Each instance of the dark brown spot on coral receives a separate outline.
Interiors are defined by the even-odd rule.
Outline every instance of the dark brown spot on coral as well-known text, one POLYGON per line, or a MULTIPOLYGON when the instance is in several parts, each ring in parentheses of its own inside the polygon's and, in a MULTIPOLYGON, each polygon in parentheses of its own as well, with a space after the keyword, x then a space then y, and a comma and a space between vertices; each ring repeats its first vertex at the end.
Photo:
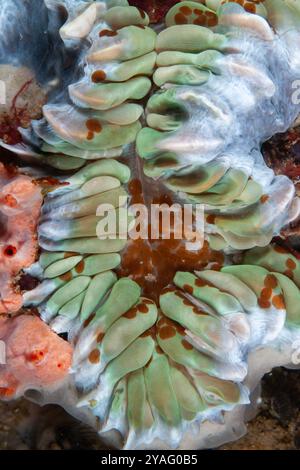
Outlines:
POLYGON ((161 293, 161 295, 164 295, 168 293, 172 293, 175 292, 176 288, 175 290, 175 287, 167 287, 163 288, 163 289, 161 293))
POLYGON ((192 350, 193 348, 193 347, 189 342, 184 339, 183 338, 182 342, 181 342, 183 347, 187 350, 192 350))
POLYGON ((174 327, 168 326, 164 326, 159 329, 159 334, 160 338, 164 340, 169 339, 175 336, 176 334, 176 330, 174 327))
POLYGON ((292 281, 294 277, 294 274, 292 270, 286 270, 285 272, 284 270, 284 275, 291 279, 292 281))
POLYGON ((198 287, 206 287, 208 285, 207 281, 203 280, 204 279, 197 278, 195 281, 195 285, 198 287))
POLYGON ((143 333, 142 333, 140 337, 144 338, 150 336, 151 336, 151 332, 149 328, 148 330, 147 330, 143 333))
POLYGON ((181 13, 177 13, 175 16, 175 23, 179 25, 182 24, 186 24, 188 23, 188 19, 181 13))
POLYGON ((106 73, 102 70, 98 70, 94 72, 93 73, 91 77, 91 78, 94 83, 100 83, 104 81, 105 81, 106 77, 106 73))
POLYGON ((288 258, 286 262, 286 264, 287 268, 291 270, 295 270, 297 266, 294 260, 290 258, 288 258))
POLYGON ((210 268, 212 270, 216 271, 220 271, 222 267, 223 266, 218 263, 213 263, 210 268))
POLYGON ((72 275, 71 271, 69 271, 59 276, 60 279, 67 282, 71 280, 72 279, 72 275))
POLYGON ((93 349, 89 355, 89 359, 90 363, 95 364, 99 363, 100 359, 100 353, 99 349, 94 349, 94 351, 93 349))
POLYGON ((182 291, 180 290, 176 290, 175 292, 174 290, 174 295, 178 297, 183 300, 187 299, 186 298, 186 297, 182 291))
POLYGON ((249 2, 244 4, 244 7, 247 12, 255 14, 256 12, 256 7, 253 3, 249 3, 249 2))
POLYGON ((152 356, 147 363, 146 363, 144 367, 147 368, 149 367, 152 361, 152 356))
POLYGON ((95 313, 93 313, 84 321, 83 325, 85 329, 92 321, 95 317, 95 313))
POLYGON ((264 283, 265 287, 269 288, 274 289, 277 287, 278 283, 277 279, 274 275, 270 274, 268 275, 267 275, 264 281, 264 283))
POLYGON ((285 309, 285 304, 283 295, 280 294, 273 297, 272 302, 273 306, 277 309, 285 309))
POLYGON ((216 216, 212 214, 209 214, 206 218, 206 222, 209 224, 214 224, 215 222, 216 216))
POLYGON ((287 249, 286 249, 283 247, 279 245, 275 244, 274 246, 274 250, 279 253, 283 254, 287 254, 288 253, 287 249))
POLYGON ((215 18, 216 16, 217 15, 213 12, 211 11, 205 11, 205 15, 209 18, 215 18))
POLYGON ((190 7, 186 6, 181 6, 183 7, 179 7, 181 8, 179 9, 182 14, 186 16, 188 16, 192 14, 192 9, 190 7))
POLYGON ((216 15, 214 18, 209 18, 207 21, 207 25, 208 27, 212 27, 217 26, 218 22, 218 19, 216 15))
POLYGON ((194 314, 201 315, 206 315, 205 312, 202 311, 194 306, 193 309, 192 308, 194 314))
POLYGON ((98 119, 94 119, 92 118, 86 121, 86 126, 89 131, 96 133, 100 133, 102 129, 102 127, 98 119))
POLYGON ((106 29, 103 30, 99 32, 99 37, 113 37, 117 35, 118 33, 118 32, 106 29))
POLYGON ((266 309, 270 308, 271 306, 271 305, 270 301, 263 299, 259 298, 258 300, 258 304, 261 308, 266 309))
POLYGON ((105 335, 105 333, 101 332, 99 332, 97 336, 97 340, 96 338, 97 343, 101 343, 105 335))
POLYGON ((137 309, 138 308, 134 307, 132 308, 126 312, 123 316, 128 319, 132 319, 136 317, 137 313, 137 309))
POLYGON ((193 24, 201 26, 206 26, 207 24, 207 20, 205 16, 203 15, 198 17, 193 20, 193 24))
POLYGON ((185 284, 184 283, 183 289, 188 293, 191 295, 193 294, 193 287, 191 285, 185 284))
POLYGON ((185 298, 183 300, 183 304, 186 306, 191 307, 193 304, 185 298))
POLYGON ((185 333, 185 328, 178 324, 179 323, 174 323, 173 325, 178 333, 181 335, 184 335, 185 333))
POLYGON ((70 257, 77 256, 77 253, 73 252, 65 252, 64 255, 64 259, 66 259, 70 257))
POLYGON ((266 287, 262 289, 260 297, 263 300, 269 300, 271 298, 272 294, 272 292, 273 292, 271 288, 267 287, 266 287))
POLYGON ((163 317, 159 319, 157 323, 157 327, 159 328, 163 326, 163 324, 164 326, 166 322, 165 319, 166 321, 165 317, 163 317))
POLYGON ((76 265, 75 270, 78 274, 79 274, 83 272, 85 265, 85 264, 84 260, 82 260, 76 265))
POLYGON ((154 326, 150 328, 145 331, 145 332, 140 336, 144 338, 145 337, 151 336, 154 340, 156 336, 156 326, 154 326))
POLYGON ((145 303, 141 303, 143 304, 139 304, 137 308, 139 312, 145 314, 149 312, 149 309, 145 303))
POLYGON ((269 199, 270 198, 269 195, 264 194, 264 195, 261 196, 260 200, 261 204, 265 204, 269 199))
POLYGON ((225 258, 223 253, 219 251, 220 252, 216 251, 212 253, 211 260, 220 264, 221 265, 225 264, 224 263, 225 258))

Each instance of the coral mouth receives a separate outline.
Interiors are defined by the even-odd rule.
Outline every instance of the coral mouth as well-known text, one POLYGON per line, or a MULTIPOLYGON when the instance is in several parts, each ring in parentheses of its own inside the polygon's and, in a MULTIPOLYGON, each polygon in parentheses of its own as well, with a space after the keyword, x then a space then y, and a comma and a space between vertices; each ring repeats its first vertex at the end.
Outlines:
MULTIPOLYGON (((162 216, 157 215, 146 223, 147 238, 130 239, 121 254, 121 263, 116 272, 121 277, 128 277, 135 281, 142 289, 142 294, 148 298, 154 300, 158 306, 161 291, 172 282, 177 271, 187 271, 200 270, 206 267, 217 270, 221 268, 225 257, 221 252, 210 249, 207 241, 200 242, 200 247, 192 250, 187 248, 187 242, 184 238, 184 234, 176 239, 176 220, 170 211, 170 226, 168 226, 170 236, 164 236, 162 216), (151 224, 157 225, 157 234, 153 235, 151 224)), ((171 209, 176 200, 174 194, 157 181, 154 188, 150 178, 140 175, 141 179, 132 179, 127 187, 130 197, 130 205, 141 204, 148 209, 148 214, 151 214, 151 207, 165 205, 167 209, 171 209)))

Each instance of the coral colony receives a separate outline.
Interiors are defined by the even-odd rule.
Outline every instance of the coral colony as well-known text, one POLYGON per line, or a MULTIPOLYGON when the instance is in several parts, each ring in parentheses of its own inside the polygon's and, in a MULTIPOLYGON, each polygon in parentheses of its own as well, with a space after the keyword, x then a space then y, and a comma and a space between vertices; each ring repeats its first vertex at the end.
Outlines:
POLYGON ((79 420, 93 425, 108 444, 129 449, 210 448, 240 437, 245 431, 245 414, 261 377, 275 366, 295 366, 294 350, 300 339, 300 262, 296 254, 281 246, 274 237, 299 217, 300 207, 293 182, 285 175, 277 175, 265 164, 260 147, 269 138, 290 128, 300 113, 299 100, 295 99, 295 84, 300 76, 300 0, 218 0, 166 2, 161 10, 140 8, 152 2, 53 0, 0 0, 0 81, 6 100, 0 100, 1 163, 0 171, 0 340, 6 347, 6 361, 0 365, 0 396, 4 401, 23 395, 41 404, 57 402, 79 420), (203 244, 191 249, 188 236, 167 237, 162 226, 159 238, 153 236, 149 222, 145 223, 148 238, 126 236, 137 223, 131 207, 174 204, 204 207, 203 244), (103 204, 119 223, 125 212, 130 225, 114 224, 105 232, 103 204))

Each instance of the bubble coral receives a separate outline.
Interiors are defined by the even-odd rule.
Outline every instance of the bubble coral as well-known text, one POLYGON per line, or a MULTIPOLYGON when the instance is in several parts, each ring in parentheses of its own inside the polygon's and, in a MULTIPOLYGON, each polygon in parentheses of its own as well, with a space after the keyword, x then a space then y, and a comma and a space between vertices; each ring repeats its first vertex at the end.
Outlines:
MULTIPOLYGON (((277 176, 265 164, 259 147, 272 135, 288 129, 299 114, 300 106, 292 96, 300 65, 297 45, 300 33, 300 2, 295 0, 177 2, 167 13, 164 25, 152 28, 146 13, 122 0, 101 2, 38 0, 42 11, 39 27, 33 14, 34 38, 39 38, 45 23, 47 33, 41 44, 19 56, 11 51, 16 65, 31 68, 48 96, 41 119, 33 120, 30 129, 19 129, 24 142, 9 147, 24 158, 65 171, 46 194, 39 219, 38 235, 41 253, 37 262, 19 266, 41 282, 23 295, 23 308, 38 310, 41 320, 27 316, 5 321, 3 337, 20 322, 43 322, 46 340, 50 334, 48 357, 49 377, 34 369, 34 381, 24 364, 24 346, 16 333, 14 347, 21 348, 21 364, 3 370, 19 381, 22 391, 42 390, 41 403, 57 401, 78 418, 96 424, 107 441, 124 448, 208 448, 239 437, 244 431, 245 410, 261 376, 276 365, 292 365, 294 346, 299 340, 299 307, 300 268, 298 258, 271 242, 274 235, 299 215, 299 202, 292 182, 285 176, 277 176), (100 204, 110 204, 119 216, 127 207, 127 196, 151 204, 156 193, 164 198, 170 195, 181 202, 202 203, 207 212, 203 250, 191 254, 182 241, 179 245, 128 241, 119 232, 104 240, 97 228, 102 216, 96 212, 100 204), (60 341, 55 334, 65 333, 74 350, 70 372, 71 347, 66 343, 55 346, 60 341), (171 266, 167 273, 158 268, 160 255, 171 266), (44 52, 49 75, 37 66, 44 52), (140 263, 125 265, 136 251, 140 263), (65 358, 62 376, 54 368, 65 358), (59 385, 59 392, 50 388, 48 379, 59 385), (153 291, 145 286, 151 276, 153 291), (47 52, 50 44, 54 51, 53 57, 47 52), (160 278, 166 283, 161 290, 160 278)), ((29 2, 4 1, 2 57, 27 24, 10 26, 7 13, 20 9, 28 19, 29 2)), ((35 337, 30 339, 30 355, 37 340, 37 351, 45 351, 35 337)))

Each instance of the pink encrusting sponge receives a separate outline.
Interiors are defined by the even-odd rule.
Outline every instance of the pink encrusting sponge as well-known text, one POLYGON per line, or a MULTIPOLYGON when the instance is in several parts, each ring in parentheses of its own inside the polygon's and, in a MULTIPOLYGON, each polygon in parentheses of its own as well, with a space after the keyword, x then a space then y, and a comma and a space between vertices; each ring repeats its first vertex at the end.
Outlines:
POLYGON ((22 307, 22 291, 17 281, 19 273, 35 261, 38 249, 37 232, 37 225, 43 198, 40 187, 33 179, 10 166, 5 166, 0 162, 0 340, 3 345, 0 364, 0 398, 7 399, 20 395, 29 388, 39 389, 45 387, 54 387, 64 379, 70 367, 72 359, 72 346, 57 335, 40 319, 32 315, 29 309, 28 314, 10 317, 22 307))
POLYGON ((9 399, 21 395, 23 391, 32 388, 37 389, 45 387, 49 388, 54 387, 62 382, 70 367, 72 359, 72 346, 57 335, 41 320, 37 317, 30 315, 22 315, 11 319, 0 316, 0 339, 5 345, 4 365, 0 365, 0 399, 9 399))
POLYGON ((41 189, 29 176, 23 175, 13 168, 7 167, 0 163, 0 313, 16 312, 22 305, 22 297, 18 289, 14 284, 16 277, 21 270, 31 265, 35 260, 38 248, 37 235, 37 224, 40 212, 42 201, 41 189))

